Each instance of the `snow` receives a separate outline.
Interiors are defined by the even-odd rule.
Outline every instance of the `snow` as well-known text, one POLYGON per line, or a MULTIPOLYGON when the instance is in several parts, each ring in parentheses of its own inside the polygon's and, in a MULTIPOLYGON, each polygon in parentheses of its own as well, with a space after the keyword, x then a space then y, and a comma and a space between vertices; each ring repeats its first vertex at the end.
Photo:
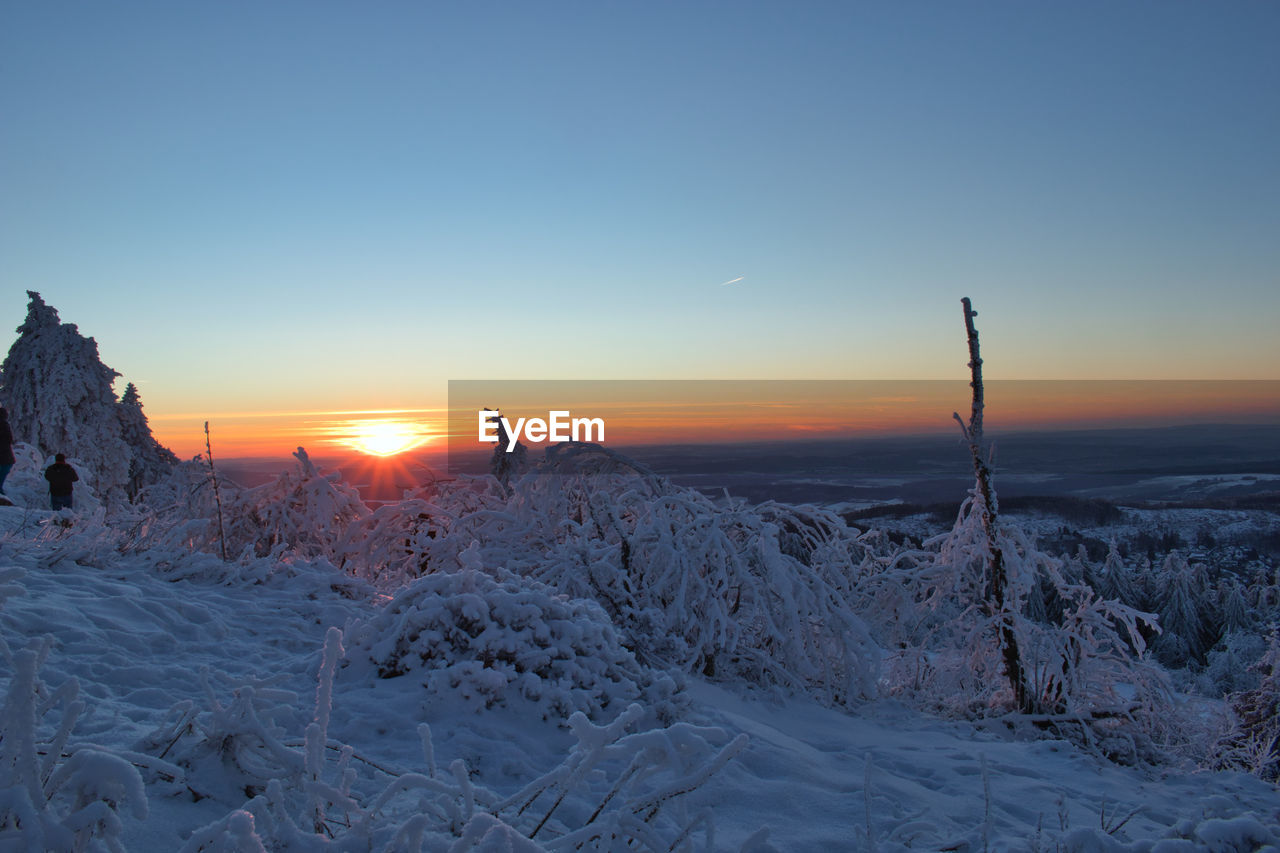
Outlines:
MULTIPOLYGON (((366 808, 391 777, 416 794, 388 793, 385 828, 370 831, 370 849, 422 834, 426 849, 535 849, 574 837, 631 761, 646 769, 616 796, 632 804, 672 795, 669 823, 627 828, 625 814, 614 812, 616 828, 663 834, 664 846, 686 825, 695 850, 704 848, 712 820, 716 850, 1255 850, 1279 843, 1280 798, 1275 787, 1239 772, 1201 772, 1192 767, 1120 767, 1063 740, 1031 740, 1003 719, 963 722, 935 719, 889 698, 833 708, 798 690, 745 687, 686 674, 676 721, 659 720, 643 708, 581 706, 596 718, 549 713, 551 705, 507 691, 500 702, 476 702, 422 676, 431 669, 383 679, 359 661, 361 631, 390 619, 385 596, 355 584, 321 557, 280 564, 268 555, 226 565, 207 555, 120 551, 47 526, 48 512, 0 507, 1 631, 16 660, 33 639, 54 638, 38 674, 53 695, 74 680, 83 706, 56 770, 57 781, 93 808, 67 814, 66 831, 118 819, 123 850, 179 850, 198 830, 208 849, 253 850, 273 825, 277 842, 288 835, 279 813, 261 806, 285 783, 284 764, 318 778, 292 815, 319 800, 337 802, 348 777, 350 796, 366 808), (419 817, 436 810, 456 809, 456 831, 448 845, 419 817), (532 843, 527 836, 558 792, 564 801, 532 843), (533 805, 520 817, 498 806, 533 796, 533 805), (253 766, 264 775, 263 784, 242 788, 253 766), (125 770, 138 766, 145 802, 125 770), (1103 831, 1133 814, 1113 837, 1103 831)), ((563 619, 575 612, 539 587, 472 578, 490 618, 563 619)), ((634 666, 607 636, 598 607, 573 616, 618 666, 634 666)), ((7 693, 21 676, 6 663, 0 686, 7 693)), ((39 737, 53 739, 61 716, 54 712, 39 737)), ((466 573, 442 575, 436 585, 466 583, 466 573)), ((569 676, 585 680, 601 677, 583 664, 569 676)), ((286 849, 327 849, 321 841, 297 843, 286 849)), ((586 849, 607 849, 608 842, 595 837, 586 849)), ((18 795, 8 786, 0 811, 18 795)))

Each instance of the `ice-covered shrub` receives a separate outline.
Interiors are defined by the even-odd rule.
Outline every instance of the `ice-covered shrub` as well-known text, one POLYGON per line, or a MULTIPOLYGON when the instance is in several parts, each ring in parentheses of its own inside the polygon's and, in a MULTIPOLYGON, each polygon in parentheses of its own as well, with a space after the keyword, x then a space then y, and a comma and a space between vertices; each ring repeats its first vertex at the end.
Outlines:
POLYGON ((674 709, 676 686, 670 677, 639 665, 599 606, 590 601, 566 599, 545 586, 513 576, 498 580, 475 569, 425 576, 399 593, 373 618, 348 630, 353 668, 363 659, 383 678, 407 675, 422 679, 428 701, 433 696, 456 696, 485 708, 521 699, 534 705, 544 718, 560 718, 580 710, 592 716, 615 713, 617 708, 638 699, 669 715, 674 709))
POLYGON ((1265 655, 1252 668, 1259 676, 1260 682, 1255 688, 1234 694, 1229 698, 1235 721, 1233 728, 1218 745, 1215 764, 1220 767, 1242 769, 1271 781, 1280 780, 1280 629, 1273 629, 1265 655))
POLYGON ((640 706, 632 705, 610 723, 594 725, 578 712, 568 720, 577 742, 563 764, 497 805, 493 813, 528 831, 528 838, 551 835, 548 850, 593 849, 628 849, 638 844, 645 850, 674 850, 699 828, 713 838, 714 823, 710 811, 696 812, 685 807, 684 796, 697 789, 746 747, 748 739, 743 733, 731 738, 724 730, 685 724, 627 734, 627 729, 645 714, 640 706), (668 803, 674 803, 676 840, 665 838, 655 819, 668 803), (582 788, 588 805, 571 805, 558 812, 573 789, 582 788))
POLYGON ((114 852, 123 850, 120 841, 123 830, 122 813, 141 821, 148 815, 147 799, 139 771, 127 760, 97 745, 69 743, 84 704, 78 699, 79 683, 73 678, 52 691, 38 675, 52 645, 46 637, 15 653, 0 639, 0 651, 12 672, 0 719, 0 849, 79 853, 99 842, 114 852))
POLYGON ((298 466, 281 474, 276 481, 255 488, 242 490, 224 499, 224 532, 228 555, 250 552, 257 556, 286 553, 298 557, 324 557, 336 562, 338 547, 346 536, 350 525, 368 515, 368 510, 355 489, 344 481, 338 471, 321 475, 302 447, 294 453, 298 466))
POLYGON ((150 736, 141 746, 144 752, 152 751, 166 741, 163 757, 185 770, 188 777, 199 780, 193 790, 199 795, 231 799, 241 792, 262 791, 272 779, 292 777, 303 770, 303 756, 283 744, 289 724, 297 722, 296 695, 276 687, 276 679, 266 679, 238 685, 232 689, 229 701, 223 701, 215 690, 209 673, 202 671, 201 676, 208 706, 207 713, 196 713, 191 702, 182 702, 170 712, 176 719, 150 736))
MULTIPOLYGON (((156 546, 208 551, 212 553, 220 552, 215 498, 209 466, 200 456, 192 460, 180 462, 169 471, 167 476, 141 490, 135 500, 132 516, 119 521, 119 525, 130 530, 132 550, 145 550, 156 546)), ((219 476, 222 493, 228 500, 243 489, 238 485, 219 476)))
MULTIPOLYGON (((353 489, 333 474, 319 475, 300 449, 298 469, 263 487, 234 491, 224 500, 228 549, 244 563, 254 557, 323 558, 392 594, 421 576, 471 567, 493 567, 547 584, 566 596, 594 599, 623 634, 623 643, 646 665, 733 680, 801 689, 828 703, 845 703, 873 694, 880 654, 848 599, 852 577, 867 551, 838 516, 818 509, 769 504, 720 506, 694 490, 678 487, 618 454, 596 446, 555 447, 541 467, 505 489, 492 477, 464 478, 437 484, 370 513, 353 489)), ((210 496, 199 472, 183 465, 171 479, 148 490, 144 496, 153 513, 136 521, 140 547, 192 547, 216 553, 217 533, 210 496), (185 521, 183 507, 199 517, 185 521)))
POLYGON ((0 541, 23 552, 30 557, 34 565, 44 569, 72 563, 102 567, 118 559, 121 537, 119 529, 105 522, 105 510, 100 507, 92 512, 77 512, 62 510, 56 513, 23 513, 20 522, 0 537, 0 541))
MULTIPOLYGON (((536 853, 540 851, 599 850, 692 851, 692 838, 701 834, 704 849, 711 849, 716 825, 711 810, 691 808, 686 801, 747 746, 746 735, 731 737, 722 730, 685 724, 628 732, 647 713, 634 704, 612 720, 598 727, 576 712, 567 723, 578 741, 561 763, 504 800, 474 780, 465 762, 457 758, 444 771, 435 767, 429 729, 422 725, 424 772, 378 771, 379 779, 358 779, 350 746, 340 746, 327 776, 293 789, 277 778, 259 795, 192 834, 180 853, 207 853, 270 850, 280 853, 317 853, 328 850, 447 851, 451 853, 536 853)), ((758 850, 756 833, 742 850, 758 850)))
POLYGON ((1006 625, 1016 639, 1030 707, 1050 729, 1069 719, 1089 720, 1090 731, 1058 731, 1087 740, 1117 758, 1151 757, 1150 730, 1162 724, 1159 709, 1166 707, 1167 684, 1158 668, 1147 662, 1141 627, 1154 626, 1155 618, 1115 601, 1102 600, 1085 582, 1064 577, 1060 561, 1039 551, 1021 529, 1004 521, 996 531, 1008 580, 1002 609, 991 601, 984 571, 989 547, 974 506, 977 494, 964 504, 951 532, 924 543, 923 550, 873 562, 860 584, 860 608, 883 616, 872 624, 889 638, 885 685, 890 693, 912 696, 940 710, 969 714, 1004 713, 1015 708, 999 628, 1006 625), (1041 586, 1053 596, 1054 607, 1040 609, 1039 618, 1027 605, 1041 586))
POLYGON ((108 521, 102 509, 90 514, 30 516, 18 527, 0 536, 0 542, 8 543, 33 556, 36 565, 46 568, 68 563, 101 567, 145 566, 167 580, 230 585, 262 585, 288 588, 303 599, 328 599, 334 591, 349 599, 371 598, 376 592, 367 582, 337 568, 324 557, 303 558, 259 557, 247 551, 234 560, 224 561, 213 552, 192 547, 189 539, 193 531, 208 530, 207 520, 196 519, 173 526, 173 518, 162 520, 148 508, 134 513, 119 512, 108 521))
POLYGON ((720 678, 800 688, 829 703, 846 703, 873 694, 879 653, 844 595, 856 533, 835 516, 816 510, 780 506, 720 506, 695 490, 679 487, 615 453, 591 446, 561 445, 550 452, 541 472, 523 478, 515 488, 507 513, 528 524, 530 545, 518 570, 570 594, 594 597, 634 642, 638 656, 651 663, 720 678))
MULTIPOLYGON (((277 853, 316 853, 335 850, 438 851, 531 851, 588 849, 689 850, 692 836, 702 834, 709 849, 715 832, 712 813, 687 806, 687 799, 746 746, 746 736, 685 724, 631 731, 650 714, 634 703, 602 725, 592 724, 582 712, 573 712, 566 721, 577 742, 563 762, 505 799, 480 784, 462 758, 437 768, 430 727, 418 726, 423 759, 420 771, 397 769, 359 757, 349 745, 329 741, 327 728, 337 666, 344 652, 342 632, 330 628, 318 668, 315 712, 301 740, 285 739, 278 728, 254 724, 261 710, 232 712, 215 701, 211 715, 186 707, 148 738, 148 751, 227 757, 227 744, 239 740, 236 755, 252 757, 253 777, 267 780, 265 786, 248 786, 236 796, 236 783, 209 789, 210 767, 199 775, 212 795, 230 809, 223 817, 194 832, 181 849, 185 853, 273 850, 277 853)), ((232 780, 243 781, 242 762, 232 780)))
POLYGON ((384 507, 351 527, 336 562, 392 592, 420 575, 454 571, 469 565, 496 567, 541 582, 570 597, 594 599, 623 634, 639 660, 647 665, 757 684, 783 685, 808 692, 827 703, 846 703, 873 693, 880 653, 847 600, 850 577, 866 550, 838 516, 814 508, 720 506, 696 491, 676 486, 619 454, 594 445, 553 445, 540 467, 504 489, 493 477, 459 478, 392 507, 384 507))
POLYGON ((138 541, 138 549, 160 546, 196 549, 219 554, 224 550, 229 557, 325 558, 339 565, 341 546, 355 526, 370 513, 354 488, 342 480, 338 472, 320 473, 301 446, 294 453, 297 464, 272 482, 245 489, 220 477, 221 511, 217 505, 207 464, 198 459, 176 466, 169 477, 141 491, 137 507, 128 522, 138 541))
POLYGON ((447 571, 458 566, 456 555, 471 542, 445 539, 456 517, 458 498, 473 494, 464 485, 451 488, 452 506, 445 506, 423 497, 409 497, 402 501, 378 507, 358 523, 350 526, 334 561, 356 576, 366 579, 384 589, 394 590, 431 571, 442 570, 447 571))

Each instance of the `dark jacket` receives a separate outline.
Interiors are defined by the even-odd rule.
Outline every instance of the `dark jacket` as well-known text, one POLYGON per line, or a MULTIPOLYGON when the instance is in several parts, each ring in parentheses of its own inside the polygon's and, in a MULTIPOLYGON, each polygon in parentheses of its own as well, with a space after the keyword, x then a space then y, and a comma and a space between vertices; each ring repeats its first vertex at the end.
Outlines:
POLYGON ((0 464, 15 464, 16 460, 13 449, 13 436, 9 423, 7 419, 0 419, 0 464))
POLYGON ((50 496, 70 496, 73 492, 73 483, 79 480, 77 473, 70 464, 56 462, 48 467, 45 473, 45 478, 50 482, 50 496))

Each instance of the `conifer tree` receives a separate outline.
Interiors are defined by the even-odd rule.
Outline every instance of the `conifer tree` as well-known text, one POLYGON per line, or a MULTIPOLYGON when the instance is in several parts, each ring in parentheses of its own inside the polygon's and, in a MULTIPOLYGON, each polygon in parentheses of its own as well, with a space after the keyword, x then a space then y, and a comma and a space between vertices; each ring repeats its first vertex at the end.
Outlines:
MULTIPOLYGON (((34 445, 45 455, 63 453, 80 464, 82 477, 107 501, 127 499, 134 448, 126 441, 123 410, 111 385, 120 374, 100 361, 96 340, 82 336, 75 324, 61 322, 57 310, 46 304, 38 293, 29 290, 28 314, 0 369, 4 389, 0 399, 8 407, 15 440, 34 445)), ((133 418, 132 427, 149 433, 144 419, 133 418)), ((143 457, 152 461, 165 458, 152 448, 143 457)))
POLYGON ((1123 559, 1120 555, 1116 541, 1112 538, 1101 573, 1099 593, 1105 598, 1118 601, 1123 604, 1140 609, 1145 604, 1134 582, 1133 573, 1124 563, 1123 559))
POLYGON ((168 475, 179 461, 175 454, 161 445, 152 435, 136 386, 130 381, 121 397, 119 407, 121 427, 121 436, 130 449, 129 479, 127 489, 131 498, 135 497, 143 487, 158 482, 168 475))
POLYGON ((1202 612, 1203 600, 1195 571, 1176 550, 1169 553, 1161 569, 1161 582, 1164 592, 1159 603, 1160 624, 1165 632, 1156 646, 1167 662, 1176 665, 1189 658, 1204 662, 1206 628, 1202 612))
POLYGON ((1224 635, 1233 632, 1246 631, 1253 627, 1254 619, 1243 588, 1234 575, 1220 581, 1218 594, 1220 615, 1219 632, 1224 635))

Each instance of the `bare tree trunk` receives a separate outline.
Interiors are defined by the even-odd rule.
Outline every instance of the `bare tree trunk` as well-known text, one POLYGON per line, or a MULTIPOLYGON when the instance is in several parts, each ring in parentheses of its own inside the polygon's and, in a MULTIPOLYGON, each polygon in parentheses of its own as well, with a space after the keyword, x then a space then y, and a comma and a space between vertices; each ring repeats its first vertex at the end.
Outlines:
POLYGON ((223 517, 219 486, 213 462, 209 427, 209 423, 207 420, 204 425, 206 436, 207 458, 210 469, 218 516, 220 549, 223 561, 227 561, 227 555, 225 533, 223 522, 223 517))
POLYGON ((967 427, 957 412, 954 416, 959 422, 968 442, 973 461, 981 513, 981 522, 988 548, 987 562, 988 604, 998 620, 997 630, 1005 671, 1013 691, 1016 706, 1023 714, 1034 711, 1016 635, 1007 606, 1007 596, 1010 584, 1003 553, 997 538, 997 500, 983 443, 983 421, 984 395, 978 334, 974 322, 977 312, 972 308, 970 299, 966 297, 961 300, 964 310, 970 360, 972 399, 971 415, 967 427))

